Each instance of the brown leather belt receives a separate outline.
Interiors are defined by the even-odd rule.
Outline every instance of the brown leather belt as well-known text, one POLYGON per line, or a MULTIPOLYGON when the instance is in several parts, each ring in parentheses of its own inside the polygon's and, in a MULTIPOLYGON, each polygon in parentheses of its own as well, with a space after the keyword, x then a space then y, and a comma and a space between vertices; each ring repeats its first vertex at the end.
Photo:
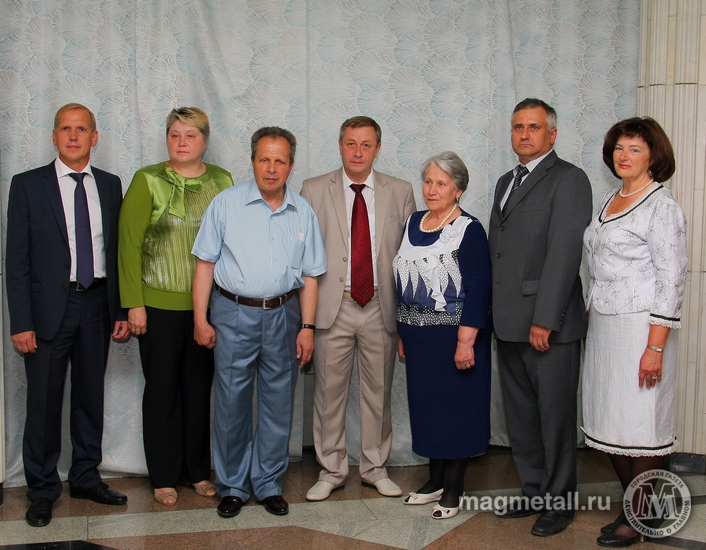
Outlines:
POLYGON ((217 284, 214 283, 217 291, 226 298, 232 301, 243 305, 265 309, 271 309, 279 307, 285 304, 288 300, 294 296, 295 289, 284 295, 272 298, 262 299, 254 299, 238 296, 224 289, 217 284))

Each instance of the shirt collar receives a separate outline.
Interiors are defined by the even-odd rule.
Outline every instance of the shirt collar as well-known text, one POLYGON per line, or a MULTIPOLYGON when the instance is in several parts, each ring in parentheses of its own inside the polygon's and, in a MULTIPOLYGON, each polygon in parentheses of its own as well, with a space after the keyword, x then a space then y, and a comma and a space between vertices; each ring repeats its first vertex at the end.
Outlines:
POLYGON ((537 165, 553 151, 553 148, 548 151, 548 152, 541 156, 529 162, 525 165, 524 165, 528 170, 531 173, 537 166, 537 165))
MULTIPOLYGON (((70 168, 66 165, 57 157, 55 161, 55 168, 57 173, 58 179, 71 173, 75 173, 77 171, 70 168)), ((85 173, 89 175, 94 179, 95 179, 92 172, 91 167, 89 162, 82 170, 78 171, 85 173)))
MULTIPOLYGON (((254 178, 249 182, 249 186, 247 194, 246 204, 250 204, 259 200, 260 201, 265 202, 254 178)), ((285 184, 285 194, 282 205, 275 211, 279 211, 291 205, 296 208, 296 205, 293 199, 290 191, 288 185, 285 184)))
MULTIPOLYGON (((349 188, 353 184, 357 184, 351 180, 347 175, 344 168, 342 171, 343 175, 343 181, 344 189, 349 188)), ((363 183, 363 184, 372 189, 374 189, 374 172, 372 169, 371 172, 363 183)))

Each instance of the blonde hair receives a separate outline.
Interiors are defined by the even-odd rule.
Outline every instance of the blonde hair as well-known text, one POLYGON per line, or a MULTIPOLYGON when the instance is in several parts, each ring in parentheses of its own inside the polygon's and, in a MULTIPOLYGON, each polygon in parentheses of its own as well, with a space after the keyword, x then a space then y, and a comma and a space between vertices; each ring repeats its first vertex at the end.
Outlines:
POLYGON ((58 128, 60 116, 66 111, 70 110, 79 109, 85 110, 89 114, 91 131, 95 132, 97 127, 96 120, 95 116, 92 111, 85 106, 81 104, 77 103, 69 103, 59 108, 55 115, 54 120, 54 127, 55 131, 58 128))
POLYGON ((180 107, 172 110, 166 117, 166 135, 168 136, 171 126, 178 120, 184 124, 195 127, 201 132, 206 142, 208 142, 210 131, 210 126, 208 117, 205 112, 198 108, 192 107, 180 107))

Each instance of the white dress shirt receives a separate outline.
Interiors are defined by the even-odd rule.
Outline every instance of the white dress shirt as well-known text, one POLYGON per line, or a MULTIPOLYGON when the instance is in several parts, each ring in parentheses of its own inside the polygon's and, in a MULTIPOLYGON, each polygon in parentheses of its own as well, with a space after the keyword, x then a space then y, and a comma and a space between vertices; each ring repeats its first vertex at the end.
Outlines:
MULTIPOLYGON (((94 269, 94 278, 106 278, 105 245, 104 241, 101 206, 96 183, 89 164, 79 171, 86 174, 83 180, 87 198, 93 245, 94 269)), ((55 165, 67 227, 71 259, 70 276, 70 281, 76 281, 76 248, 74 194, 77 183, 69 174, 76 172, 65 164, 57 157, 55 165)))
MULTIPOLYGON (((374 280, 374 288, 377 289, 377 270, 375 240, 375 209, 374 176, 372 170, 364 183, 365 187, 361 192, 365 201, 367 210, 370 230, 372 261, 374 280)), ((351 258, 351 240, 352 216, 353 206, 356 194, 350 186, 355 183, 347 176, 344 168, 343 175, 344 194, 346 203, 346 209, 348 232, 348 257, 351 258)), ((348 261, 345 285, 345 291, 350 292, 351 274, 351 261, 348 261)))

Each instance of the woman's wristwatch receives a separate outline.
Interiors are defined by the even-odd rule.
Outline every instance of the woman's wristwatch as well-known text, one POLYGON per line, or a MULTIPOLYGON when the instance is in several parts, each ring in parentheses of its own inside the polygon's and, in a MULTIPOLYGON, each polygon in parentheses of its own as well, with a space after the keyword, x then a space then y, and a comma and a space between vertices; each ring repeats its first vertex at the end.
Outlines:
POLYGON ((646 347, 646 348, 659 353, 663 353, 664 349, 665 348, 655 346, 648 344, 646 347))
POLYGON ((311 329, 315 334, 316 330, 316 325, 312 324, 301 324, 301 329, 311 329))

